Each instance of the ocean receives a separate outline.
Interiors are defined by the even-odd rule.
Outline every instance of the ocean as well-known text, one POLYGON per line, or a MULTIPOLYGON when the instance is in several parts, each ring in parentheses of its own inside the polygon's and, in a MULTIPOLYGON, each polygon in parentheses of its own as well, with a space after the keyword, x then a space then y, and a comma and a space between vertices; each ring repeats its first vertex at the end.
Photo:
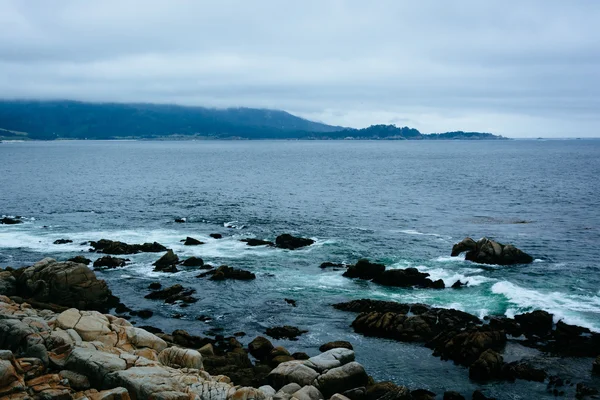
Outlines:
MULTIPOLYGON (((96 272, 129 308, 154 310, 154 316, 147 320, 131 319, 141 325, 153 325, 167 332, 182 328, 194 334, 245 332, 244 345, 271 326, 292 325, 310 331, 295 341, 273 341, 291 350, 317 354, 319 345, 332 340, 347 340, 354 344, 357 359, 376 380, 387 380, 440 393, 452 389, 467 394, 480 387, 500 399, 553 398, 544 384, 527 382, 478 384, 469 381, 467 369, 431 356, 431 350, 422 346, 357 335, 349 325, 357 315, 335 310, 330 304, 353 299, 368 298, 455 308, 477 315, 512 315, 541 308, 554 314, 555 319, 600 331, 600 140, 516 140, 506 141, 74 141, 0 143, 0 215, 21 215, 26 223, 0 226, 0 266, 20 267, 48 256, 61 260, 77 255, 98 258, 84 242, 103 238, 135 243, 156 241, 174 250, 180 257, 197 256, 216 266, 223 264, 255 272, 257 280, 216 282, 197 277, 198 269, 182 267, 177 274, 153 272, 152 264, 161 254, 147 253, 125 256, 132 261, 125 268, 96 272), (380 262, 391 268, 416 267, 449 286, 457 280, 469 282, 467 288, 438 290, 389 288, 341 277, 342 272, 318 268, 325 261, 353 263, 362 258, 380 262), (533 264, 503 267, 478 265, 449 255, 453 244, 468 236, 477 239, 484 236, 518 247, 535 257, 533 264), (156 281, 166 286, 177 283, 197 289, 198 302, 186 308, 145 299, 149 283, 156 281), (272 240, 283 232, 315 239, 315 245, 295 251, 247 246, 238 239, 251 237, 272 240), (206 243, 199 246, 184 246, 180 241, 189 235, 206 243), (201 314, 214 318, 207 323, 195 320, 201 314), (66 238, 74 243, 55 245, 54 240, 66 238), (285 303, 284 298, 296 299, 297 308, 285 303), (224 239, 209 238, 210 233, 221 233, 224 239), (187 218, 186 224, 174 223, 175 218, 187 218)), ((589 379, 590 360, 555 358, 512 344, 505 350, 505 360, 527 357, 564 376, 589 379)))

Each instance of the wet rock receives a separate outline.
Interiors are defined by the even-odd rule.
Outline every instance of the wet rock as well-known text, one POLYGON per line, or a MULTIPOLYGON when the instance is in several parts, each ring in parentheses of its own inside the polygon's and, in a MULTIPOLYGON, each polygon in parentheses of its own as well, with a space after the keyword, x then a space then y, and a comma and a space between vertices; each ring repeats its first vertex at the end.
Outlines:
POLYGON ((592 373, 596 375, 600 375, 600 356, 597 356, 592 365, 592 373))
POLYGON ((599 393, 598 389, 591 387, 586 384, 582 382, 576 384, 576 398, 578 399, 582 399, 586 397, 587 396, 594 396, 598 394, 599 393))
POLYGON ((467 251, 465 259, 474 262, 484 264, 508 265, 517 264, 524 264, 533 262, 533 257, 518 249, 512 245, 506 245, 496 242, 485 237, 476 242, 472 239, 468 237, 453 246, 451 256, 457 256, 462 252, 467 251))
POLYGON ((245 270, 233 268, 225 265, 222 265, 215 270, 211 270, 204 274, 199 275, 202 276, 206 276, 211 275, 211 280, 224 280, 228 279, 241 280, 252 280, 256 278, 255 274, 245 270))
POLYGON ((177 347, 171 347, 164 350, 158 355, 158 360, 163 364, 175 368, 184 368, 203 369, 203 359, 201 354, 197 351, 190 349, 184 349, 177 347))
POLYGON ((153 263, 155 271, 170 272, 178 272, 175 266, 179 263, 179 259, 177 255, 173 251, 169 249, 162 257, 153 263))
POLYGON ((184 223, 188 220, 185 218, 176 218, 175 217, 174 222, 179 223, 184 223))
POLYGON ((494 398, 485 396, 481 390, 475 390, 472 395, 472 400, 497 400, 494 398))
POLYGON ((113 269, 119 267, 124 267, 129 260, 130 259, 126 259, 109 256, 104 256, 94 261, 93 266, 96 269, 113 269))
POLYGON ((14 296, 16 292, 16 284, 17 280, 13 275, 11 271, 0 271, 0 294, 8 296, 14 296))
POLYGON ((289 304, 293 306, 294 307, 298 306, 296 304, 296 300, 285 298, 284 301, 289 304))
POLYGON ((326 396, 329 397, 336 393, 341 393, 350 389, 362 386, 366 386, 369 381, 369 379, 363 367, 358 362, 351 362, 340 367, 330 369, 325 373, 316 378, 315 386, 326 396))
POLYGON ((325 262, 320 265, 321 270, 322 269, 331 268, 339 268, 339 269, 347 267, 346 266, 346 264, 341 263, 325 262))
POLYGON ((204 265, 204 262, 202 258, 193 256, 183 261, 182 265, 188 267, 200 267, 204 265))
POLYGON ((290 355, 296 360, 307 360, 311 357, 309 355, 303 352, 296 352, 290 355))
POLYGON ((435 400, 436 396, 436 394, 435 393, 425 389, 415 389, 417 390, 413 390, 410 392, 411 398, 413 400, 435 400))
POLYGON ((443 396, 443 400, 466 400, 464 396, 463 397, 460 393, 453 391, 446 391, 443 396))
POLYGON ((529 335, 545 336, 552 330, 553 322, 553 315, 543 310, 535 310, 535 311, 528 313, 517 315, 513 319, 518 322, 524 332, 529 335))
POLYGON ((341 394, 351 400, 367 400, 367 388, 365 387, 359 387, 357 388, 351 389, 344 392, 341 394))
POLYGON ((8 217, 4 217, 0 219, 0 224, 5 224, 10 225, 23 223, 23 221, 19 218, 15 217, 15 218, 8 217))
POLYGON ((281 326, 269 328, 265 332, 267 335, 276 339, 283 339, 283 338, 291 340, 297 340, 297 337, 309 331, 305 330, 300 330, 299 328, 285 325, 286 326, 281 326))
POLYGON ((324 400, 323 394, 316 388, 314 386, 306 385, 299 390, 293 393, 292 396, 293 399, 304 400, 324 400))
POLYGON ((105 281, 97 279, 93 271, 84 265, 72 262, 56 262, 55 260, 46 258, 30 267, 23 269, 17 280, 17 291, 21 297, 34 300, 39 302, 50 303, 82 309, 92 309, 107 310, 113 306, 114 298, 107 286, 105 281))
POLYGON ((63 379, 67 379, 69 383, 69 386, 76 390, 86 390, 90 388, 90 384, 89 380, 86 376, 76 372, 68 370, 61 370, 59 376, 63 379))
POLYGON ((115 255, 130 254, 134 254, 142 252, 162 252, 167 250, 166 247, 156 242, 140 244, 129 244, 118 241, 113 241, 105 239, 100 239, 102 240, 89 242, 94 251, 101 253, 115 255))
POLYGON ((547 379, 547 373, 540 369, 538 369, 529 364, 525 362, 510 362, 512 363, 505 364, 502 368, 502 377, 507 380, 513 381, 519 379, 530 381, 543 382, 547 379))
MULTIPOLYGON (((451 331, 443 332, 431 340, 430 346, 434 347, 434 355, 439 356, 445 360, 450 359, 461 365, 468 366, 477 361, 486 350, 498 350, 502 348, 506 342, 506 335, 504 331, 496 331, 489 327, 485 326, 470 327, 462 331, 451 331)), ((482 361, 493 361, 490 354, 490 358, 482 361)))
POLYGON ((351 343, 347 341, 333 341, 324 344, 319 347, 319 351, 324 352, 336 348, 343 348, 351 350, 353 350, 353 347, 351 343))
POLYGON ((273 344, 265 337, 259 336, 254 339, 249 343, 248 348, 249 353, 254 357, 259 360, 266 359, 274 348, 273 344))
POLYGON ((54 241, 53 244, 58 244, 56 245, 63 244, 73 243, 73 241, 69 239, 58 239, 54 241))
POLYGON ((188 303, 193 303, 197 300, 190 296, 196 291, 193 289, 184 289, 182 285, 177 284, 167 288, 159 290, 154 291, 146 295, 145 298, 150 299, 154 299, 165 300, 166 303, 174 303, 178 301, 182 301, 188 303))
POLYGON ((211 233, 209 236, 212 238, 217 239, 221 239, 223 237, 222 234, 216 233, 211 233))
POLYGON ((334 368, 340 367, 350 362, 354 361, 355 358, 354 351, 343 348, 335 348, 310 358, 303 363, 316 371, 321 372, 334 368))
POLYGON ((426 288, 443 289, 445 286, 442 280, 433 281, 427 277, 429 277, 429 273, 423 273, 414 268, 408 268, 404 269, 399 269, 387 270, 374 278, 373 282, 386 286, 403 287, 412 287, 414 286, 426 288))
POLYGON ((154 313, 153 312, 152 310, 145 309, 143 310, 138 311, 138 316, 141 318, 146 319, 152 317, 154 313))
POLYGON ((280 248, 292 250, 311 245, 314 243, 314 240, 306 238, 296 237, 289 234, 282 234, 276 238, 275 245, 280 248))
POLYGON ((484 381, 492 379, 497 379, 501 377, 503 362, 503 357, 493 350, 489 349, 482 353, 478 359, 469 367, 469 377, 475 380, 484 381))
POLYGON ((89 265, 92 261, 89 259, 85 257, 81 256, 76 256, 67 260, 69 261, 86 265, 89 265))
POLYGON ((161 288, 162 286, 163 285, 159 282, 153 282, 149 285, 149 289, 153 290, 157 290, 161 288))
POLYGON ((189 246, 201 245, 205 243, 191 237, 187 237, 183 242, 184 242, 184 245, 189 246))
POLYGON ((376 278, 384 272, 386 267, 382 264, 372 263, 365 259, 361 259, 354 265, 349 266, 346 272, 342 275, 349 278, 370 279, 369 280, 376 278))
POLYGON ((276 368, 271 371, 267 377, 267 381, 273 388, 278 389, 290 383, 295 383, 301 386, 311 385, 312 383, 319 375, 316 371, 302 364, 302 361, 290 361, 279 364, 276 368))
POLYGON ((244 242, 249 246, 274 246, 274 243, 270 241, 263 240, 252 238, 245 238, 247 239, 242 239, 239 241, 244 242))
POLYGON ((467 285, 467 283, 464 283, 459 280, 458 280, 452 284, 451 288, 455 289, 459 289, 467 285))
POLYGON ((201 315, 197 317, 196 316, 196 320, 203 322, 208 322, 212 321, 212 317, 205 315, 201 315))

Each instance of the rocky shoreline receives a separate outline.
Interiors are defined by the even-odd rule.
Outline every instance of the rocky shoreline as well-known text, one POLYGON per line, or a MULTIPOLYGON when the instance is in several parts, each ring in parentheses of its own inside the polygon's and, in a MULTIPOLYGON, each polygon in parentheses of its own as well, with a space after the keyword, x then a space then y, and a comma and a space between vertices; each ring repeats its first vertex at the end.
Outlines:
MULTIPOLYGON (((152 326, 133 326, 125 312, 145 319, 153 314, 150 310, 132 310, 112 294, 105 281, 99 279, 87 265, 92 261, 80 256, 65 262, 44 259, 30 267, 0 270, 0 399, 235 399, 320 400, 465 399, 459 392, 434 393, 427 390, 397 385, 391 382, 375 382, 357 361, 351 343, 339 341, 322 344, 319 354, 292 353, 261 335, 244 346, 238 339, 243 331, 228 337, 218 334, 213 338, 192 335, 181 329, 168 334, 152 326)), ((436 308, 421 304, 408 304, 362 299, 333 305, 338 310, 359 313, 351 326, 359 334, 421 344, 433 350, 433 355, 466 367, 469 379, 478 382, 525 380, 546 383, 550 392, 557 396, 574 394, 578 398, 594 398, 599 392, 587 382, 569 382, 525 361, 504 362, 502 349, 510 341, 561 357, 582 357, 590 359, 589 374, 600 374, 600 334, 560 321, 554 323, 552 314, 539 310, 509 318, 492 316, 482 319, 458 310, 436 308)), ((366 280, 385 286, 444 289, 443 281, 433 281, 414 268, 388 269, 383 265, 360 260, 354 265, 323 263, 322 268, 344 269, 344 277, 366 280)), ((452 252, 470 251, 470 258, 488 261, 501 260, 503 265, 532 261, 531 257, 510 245, 502 245, 484 238, 477 243, 468 238, 454 247, 452 252)), ((156 271, 173 272, 187 261, 209 271, 198 276, 215 280, 230 279, 249 280, 257 278, 251 272, 224 266, 214 268, 198 259, 182 261, 170 250, 155 263, 156 271)), ((167 251, 158 242, 138 245, 102 240, 91 244, 95 252, 106 254, 127 254, 167 251)), ((155 281, 147 298, 185 306, 196 301, 193 290, 176 285, 165 288, 155 281)), ((265 333, 274 339, 283 338, 293 340, 307 332, 288 325, 269 328, 265 333)), ((310 240, 283 235, 273 245, 290 250, 313 244, 310 240)), ((93 263, 96 269, 122 267, 127 260, 104 256, 93 263)), ((475 399, 490 399, 477 389, 471 396, 475 399)), ((295 307, 294 299, 284 300, 295 307)))

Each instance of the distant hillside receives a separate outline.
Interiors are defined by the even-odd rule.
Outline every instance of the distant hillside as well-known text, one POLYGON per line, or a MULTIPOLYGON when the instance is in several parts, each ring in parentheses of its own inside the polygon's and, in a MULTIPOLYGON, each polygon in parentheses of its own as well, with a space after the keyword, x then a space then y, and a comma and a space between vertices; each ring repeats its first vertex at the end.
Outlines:
POLYGON ((454 132, 427 135, 421 134, 418 130, 406 127, 400 128, 393 125, 376 125, 363 129, 351 129, 314 122, 293 115, 284 111, 263 109, 239 108, 220 109, 171 105, 102 103, 90 103, 71 101, 18 101, 0 100, 0 139, 37 139, 42 140, 65 139, 109 139, 130 138, 153 139, 165 138, 174 139, 203 138, 226 139, 382 139, 405 140, 442 139, 498 139, 503 138, 488 133, 470 132, 454 132))

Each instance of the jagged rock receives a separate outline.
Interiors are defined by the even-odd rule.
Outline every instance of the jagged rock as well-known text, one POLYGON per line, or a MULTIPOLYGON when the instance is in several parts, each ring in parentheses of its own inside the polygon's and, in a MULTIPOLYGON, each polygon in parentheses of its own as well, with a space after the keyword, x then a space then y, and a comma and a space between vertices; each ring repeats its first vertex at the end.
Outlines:
POLYGON ((404 269, 399 269, 387 270, 373 278, 373 282, 386 286, 405 287, 412 287, 414 286, 426 288, 442 289, 446 287, 441 279, 433 282, 429 277, 429 273, 423 273, 414 268, 408 268, 404 269))
POLYGON ((71 306, 81 309, 95 309, 106 310, 113 304, 114 298, 107 286, 105 281, 97 279, 93 271, 84 265, 72 262, 58 262, 47 258, 23 270, 17 281, 17 289, 21 297, 28 298, 41 302, 51 302, 58 305, 71 306))
POLYGON ((54 241, 53 244, 64 244, 73 243, 73 240, 67 239, 58 239, 54 241))
POLYGON ((176 347, 171 347, 164 350, 158 355, 158 360, 163 364, 175 368, 184 368, 203 369, 203 359, 201 354, 197 351, 189 349, 184 349, 176 347))
POLYGON ((284 301, 289 304, 293 306, 294 307, 296 307, 297 306, 296 301, 297 300, 285 298, 284 301))
POLYGON ((179 263, 179 259, 177 255, 170 248, 163 256, 153 263, 155 271, 172 272, 177 272, 175 265, 179 263))
POLYGON ((482 381, 500 378, 503 364, 503 357, 495 351, 488 349, 480 355, 480 356, 469 368, 469 377, 472 379, 482 381))
POLYGON ((455 289, 459 289, 468 284, 466 283, 464 283, 459 280, 458 280, 452 284, 451 288, 455 289))
POLYGON ((205 243, 191 237, 185 237, 187 238, 183 241, 184 243, 184 245, 189 246, 201 245, 205 243))
POLYGON ((252 238, 245 238, 247 239, 242 239, 239 241, 244 242, 249 246, 274 246, 274 243, 270 241, 263 240, 252 238))
POLYGON ((211 233, 209 236, 212 238, 217 239, 221 239, 223 237, 222 234, 216 233, 211 233))
POLYGON ((543 310, 535 310, 535 311, 518 315, 515 315, 514 320, 518 322, 524 332, 529 335, 534 335, 543 336, 548 334, 552 330, 553 322, 553 315, 543 310))
POLYGON ((307 385, 292 394, 292 399, 305 400, 324 400, 323 394, 314 386, 307 385))
POLYGON ((295 383, 301 386, 310 385, 319 375, 317 372, 303 364, 302 361, 290 361, 279 364, 276 368, 271 371, 267 377, 269 384, 276 389, 278 389, 289 383, 295 383))
POLYGON ((128 254, 134 254, 142 252, 162 252, 167 250, 166 247, 156 242, 139 244, 129 244, 118 241, 113 241, 105 239, 100 239, 102 240, 90 242, 91 247, 97 252, 107 254, 117 255, 128 254))
POLYGON ((329 370, 316 378, 315 386, 326 396, 329 397, 336 393, 341 393, 347 390, 362 386, 366 386, 369 380, 368 376, 362 366, 356 362, 351 362, 349 363, 329 370))
POLYGON ((182 218, 176 218, 175 217, 174 222, 179 223, 185 223, 187 220, 188 219, 184 217, 182 218))
POLYGON ((382 264, 372 263, 365 259, 361 259, 354 265, 349 266, 346 272, 344 272, 343 276, 351 278, 367 279, 370 280, 375 278, 380 275, 385 271, 386 267, 382 264))
POLYGON ((496 331, 487 326, 481 326, 477 327, 471 327, 459 332, 451 331, 442 333, 432 340, 431 344, 434 348, 434 355, 439 356, 443 359, 450 359, 461 365, 469 366, 477 360, 487 349, 498 350, 506 343, 506 335, 504 331, 496 331))
POLYGON ((305 365, 319 372, 339 367, 355 360, 355 356, 354 351, 343 348, 335 348, 310 358, 304 362, 305 365))
POLYGON ((130 259, 126 259, 109 256, 104 256, 94 261, 93 266, 96 269, 101 269, 106 268, 111 269, 119 267, 124 267, 129 260, 130 259))
POLYGON ((89 259, 85 257, 81 256, 76 256, 69 259, 67 260, 69 261, 86 265, 89 265, 92 261, 89 259))
POLYGON ((192 256, 184 261, 183 261, 182 265, 188 267, 200 267, 204 265, 204 262, 202 258, 192 256))
POLYGON ((273 344, 265 337, 259 336, 250 342, 248 346, 249 353, 258 360, 262 360, 266 358, 270 355, 270 353, 274 348, 273 344))
POLYGON ((163 300, 167 303, 174 303, 180 301, 186 303, 193 303, 198 300, 191 296, 195 291, 194 289, 184 289, 182 285, 177 284, 167 288, 159 290, 154 291, 146 295, 145 298, 150 299, 156 299, 163 300))
POLYGON ((280 248, 292 250, 311 245, 314 243, 314 240, 306 238, 296 237, 289 234, 282 234, 276 238, 275 245, 280 248))
POLYGON ((276 339, 280 339, 285 338, 291 340, 297 340, 297 337, 309 331, 305 330, 301 330, 297 327, 287 326, 282 326, 267 328, 266 333, 267 335, 276 339))
POLYGON ((578 399, 582 399, 587 396, 594 396, 598 394, 599 393, 598 389, 591 387, 587 386, 585 383, 581 382, 576 384, 576 398, 578 399))
POLYGON ((324 344, 319 347, 319 351, 324 352, 336 348, 343 348, 351 350, 353 350, 353 347, 351 343, 347 341, 333 341, 324 344))
POLYGON ((473 262, 485 264, 507 265, 518 264, 524 264, 533 262, 533 257, 518 249, 512 245, 506 245, 496 242, 485 237, 476 242, 472 239, 468 237, 453 246, 451 256, 457 256, 462 252, 467 251, 465 259, 473 262))
POLYGON ((4 217, 0 219, 0 224, 8 224, 6 225, 19 224, 24 222, 19 218, 4 217))
POLYGON ((245 270, 233 268, 226 265, 222 265, 215 270, 211 270, 205 273, 200 275, 200 277, 211 276, 210 280, 224 280, 228 279, 241 280, 252 280, 256 278, 256 275, 253 273, 245 270))

